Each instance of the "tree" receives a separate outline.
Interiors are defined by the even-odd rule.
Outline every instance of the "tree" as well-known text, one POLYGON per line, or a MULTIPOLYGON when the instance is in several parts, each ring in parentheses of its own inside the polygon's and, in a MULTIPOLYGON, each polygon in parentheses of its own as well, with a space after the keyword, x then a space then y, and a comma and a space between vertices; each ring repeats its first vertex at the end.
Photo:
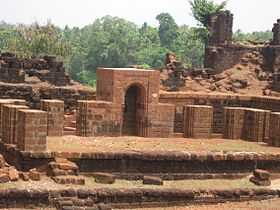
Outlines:
POLYGON ((244 41, 248 40, 257 41, 268 41, 273 38, 273 34, 270 30, 262 31, 257 31, 250 33, 244 33, 239 29, 233 34, 233 38, 238 41, 244 41))
POLYGON ((179 35, 179 28, 177 24, 175 22, 173 18, 170 14, 166 13, 162 13, 158 15, 157 14, 156 18, 159 22, 159 28, 158 32, 160 40, 162 46, 167 48, 171 50, 175 50, 176 46, 176 40, 178 39, 179 35))
POLYGON ((227 1, 224 1, 220 4, 216 4, 212 1, 214 0, 188 0, 191 6, 191 9, 193 17, 201 24, 205 27, 208 27, 208 21, 211 16, 216 13, 220 11, 226 7, 227 1))
POLYGON ((141 40, 138 30, 137 26, 133 23, 117 17, 106 16, 104 18, 96 20, 92 25, 88 26, 84 29, 84 33, 88 34, 88 38, 87 42, 88 48, 86 54, 87 54, 88 64, 86 68, 87 69, 95 70, 98 66, 107 67, 124 67, 133 64, 137 61, 135 52, 137 52, 140 46, 141 40))

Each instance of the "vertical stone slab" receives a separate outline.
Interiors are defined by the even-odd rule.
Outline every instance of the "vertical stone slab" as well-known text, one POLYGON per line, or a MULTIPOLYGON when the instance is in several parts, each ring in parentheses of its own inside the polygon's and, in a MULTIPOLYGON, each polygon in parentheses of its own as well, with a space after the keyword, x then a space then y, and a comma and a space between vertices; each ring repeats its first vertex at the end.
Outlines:
POLYGON ((46 111, 48 114, 48 131, 47 135, 50 136, 63 136, 63 131, 64 111, 64 102, 60 100, 41 100, 40 103, 41 110, 46 111))
POLYGON ((240 107, 224 107, 224 115, 222 129, 222 135, 223 139, 241 139, 243 135, 243 130, 245 115, 246 108, 240 107))
POLYGON ((3 106, 9 104, 21 105, 25 105, 28 103, 24 100, 20 99, 0 99, 0 137, 2 140, 2 121, 3 115, 2 117, 3 110, 3 106))
POLYGON ((275 147, 280 147, 280 112, 275 112, 270 114, 269 131, 268 144, 275 147))
POLYGON ((12 144, 16 144, 17 140, 18 121, 18 110, 21 109, 29 109, 29 106, 19 105, 8 104, 3 106, 3 111, 2 118, 3 116, 2 135, 2 139, 5 143, 12 144))
POLYGON ((184 107, 184 128, 183 126, 184 135, 182 135, 186 138, 203 139, 210 139, 212 135, 212 131, 213 113, 213 107, 211 106, 190 105, 189 105, 184 107))
POLYGON ((18 113, 18 139, 17 146, 20 151, 44 151, 46 148, 47 126, 47 112, 39 110, 28 110, 20 109, 18 113))
POLYGON ((160 104, 155 105, 155 111, 154 118, 151 122, 151 128, 147 131, 147 135, 141 135, 144 136, 156 138, 172 138, 174 135, 174 124, 175 110, 175 106, 172 104, 158 103, 160 104))
POLYGON ((256 109, 246 109, 245 115, 244 132, 243 139, 245 140, 257 142, 261 142, 265 141, 268 137, 269 119, 270 111, 266 110, 256 109))
POLYGON ((3 106, 9 104, 13 104, 15 103, 11 100, 7 99, 0 99, 0 137, 2 140, 2 129, 3 131, 2 126, 3 112, 3 106))
POLYGON ((120 136, 120 122, 115 120, 115 116, 112 111, 112 103, 103 101, 78 101, 77 112, 77 127, 76 134, 79 136, 120 136))

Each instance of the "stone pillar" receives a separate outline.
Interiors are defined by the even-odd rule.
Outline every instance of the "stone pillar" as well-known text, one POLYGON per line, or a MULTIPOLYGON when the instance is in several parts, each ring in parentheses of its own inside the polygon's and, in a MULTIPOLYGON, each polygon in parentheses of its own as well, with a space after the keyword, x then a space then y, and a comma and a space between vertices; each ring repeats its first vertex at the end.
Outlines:
POLYGON ((115 116, 112 110, 112 103, 103 101, 90 101, 84 100, 86 101, 78 101, 77 106, 77 127, 76 134, 79 136, 120 136, 120 122, 114 120, 115 116))
POLYGON ((15 144, 17 143, 17 139, 18 121, 18 110, 21 109, 29 109, 29 107, 28 106, 18 105, 9 104, 3 106, 3 111, 2 118, 3 116, 2 135, 2 139, 5 143, 10 144, 15 144))
POLYGON ((275 147, 280 147, 280 112, 270 113, 269 129, 269 133, 268 144, 275 147))
POLYGON ((39 110, 25 110, 21 109, 18 113, 18 139, 17 146, 20 151, 44 151, 46 148, 47 126, 47 112, 39 110))
POLYGON ((272 28, 273 36, 273 40, 271 44, 274 45, 280 45, 280 18, 279 20, 278 18, 277 23, 275 23, 273 29, 272 28))
POLYGON ((246 109, 244 123, 244 132, 243 139, 246 140, 250 141, 259 142, 266 141, 267 137, 268 139, 269 119, 270 111, 266 110, 256 109, 246 109))
POLYGON ((41 108, 41 110, 46 111, 48 114, 48 126, 47 135, 50 136, 63 136, 63 132, 64 114, 64 102, 60 100, 41 100, 40 106, 41 108))
POLYGON ((222 135, 223 139, 241 139, 243 135, 243 130, 245 114, 246 108, 240 107, 224 107, 224 114, 222 126, 222 135))
POLYGON ((22 105, 26 105, 26 101, 25 100, 17 99, 0 99, 0 137, 2 140, 2 121, 3 115, 2 117, 3 110, 3 106, 9 104, 22 105))
POLYGON ((184 137, 188 138, 203 139, 210 139, 212 135, 212 131, 213 113, 213 107, 211 106, 190 105, 189 105, 184 107, 184 111, 183 116, 184 114, 183 129, 184 137))

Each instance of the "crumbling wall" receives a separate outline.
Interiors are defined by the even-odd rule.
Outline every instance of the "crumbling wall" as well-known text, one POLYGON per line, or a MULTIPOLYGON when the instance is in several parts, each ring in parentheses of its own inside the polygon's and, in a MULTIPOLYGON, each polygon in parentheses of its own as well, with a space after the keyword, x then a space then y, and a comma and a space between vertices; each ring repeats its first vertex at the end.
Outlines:
POLYGON ((232 37, 233 31, 232 33, 233 19, 233 14, 230 13, 230 11, 222 11, 214 15, 209 19, 207 24, 211 31, 211 35, 207 41, 207 45, 213 45, 221 43, 229 43, 232 41, 232 37))
POLYGON ((54 56, 45 56, 41 59, 33 59, 25 58, 23 59, 18 57, 12 53, 2 53, 0 56, 0 82, 4 82, 0 86, 0 92, 1 98, 10 99, 10 98, 17 99, 23 99, 29 102, 29 105, 34 108, 39 108, 39 103, 41 99, 56 99, 65 100, 65 108, 75 108, 77 100, 91 100, 95 99, 95 90, 90 88, 85 88, 81 86, 73 86, 74 83, 70 83, 70 77, 65 72, 62 61, 58 61, 54 56))
POLYGON ((273 36, 273 40, 271 44, 274 45, 280 45, 280 18, 279 20, 278 18, 277 23, 275 23, 273 29, 272 28, 273 36))
POLYGON ((280 71, 280 44, 279 46, 275 45, 271 45, 263 47, 262 51, 261 51, 263 55, 264 59, 264 64, 263 62, 262 68, 268 71, 275 73, 279 73, 280 71))
POLYGON ((227 69, 228 69, 240 63, 245 54, 249 52, 251 50, 250 47, 235 44, 233 45, 228 45, 220 44, 218 45, 211 45, 205 46, 204 65, 205 68, 210 68, 216 70, 216 73, 220 73, 227 69))

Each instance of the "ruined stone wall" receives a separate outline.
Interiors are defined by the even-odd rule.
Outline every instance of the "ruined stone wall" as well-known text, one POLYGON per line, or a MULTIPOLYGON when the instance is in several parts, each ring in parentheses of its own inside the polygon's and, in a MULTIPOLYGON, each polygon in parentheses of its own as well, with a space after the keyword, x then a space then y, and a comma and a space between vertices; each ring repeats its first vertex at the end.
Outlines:
POLYGON ((268 71, 275 73, 279 73, 280 71, 280 46, 270 45, 268 46, 267 46, 262 49, 262 53, 264 58, 264 62, 262 66, 262 68, 268 71))
POLYGON ((230 11, 222 11, 214 15, 209 19, 207 24, 211 31, 211 35, 207 41, 207 45, 213 45, 221 43, 229 43, 232 41, 232 37, 233 31, 232 33, 233 19, 233 14, 230 13, 230 11))
POLYGON ((17 57, 12 53, 2 53, 0 56, 0 81, 3 82, 0 86, 0 92, 1 98, 14 99, 23 99, 29 102, 29 105, 34 108, 39 108, 41 98, 42 99, 59 99, 65 101, 65 108, 75 108, 77 100, 91 100, 95 99, 95 89, 85 88, 81 86, 73 86, 70 82, 70 77, 65 72, 62 61, 57 61, 54 56, 45 56, 41 59, 24 59, 17 57))
POLYGON ((205 68, 210 68, 216 70, 216 73, 220 73, 227 69, 228 69, 240 63, 245 54, 252 50, 248 47, 243 46, 234 44, 230 45, 219 44, 217 45, 211 45, 205 46, 204 65, 205 68))
POLYGON ((46 56, 42 59, 22 59, 17 57, 12 53, 3 53, 0 57, 0 81, 11 83, 21 83, 25 82, 25 75, 31 77, 35 76, 40 80, 44 82, 46 81, 54 85, 61 86, 68 85, 70 82, 70 77, 65 74, 65 70, 63 66, 63 61, 57 61, 54 56, 46 56))
POLYGON ((274 45, 280 45, 280 18, 279 20, 278 18, 277 23, 275 23, 273 29, 272 28, 273 35, 273 39, 271 44, 274 45))
POLYGON ((31 85, 17 84, 10 85, 4 84, 0 84, 0 94, 2 99, 19 99, 26 100, 29 106, 33 108, 40 108, 40 99, 56 99, 63 100, 65 104, 65 108, 69 108, 75 109, 77 105, 78 100, 95 100, 95 90, 89 90, 77 89, 74 87, 69 86, 61 87, 32 87, 31 85))
POLYGON ((233 95, 235 96, 227 95, 222 95, 200 94, 178 93, 169 93, 165 92, 160 94, 160 98, 159 99, 161 103, 165 103, 174 104, 176 111, 174 128, 176 132, 183 133, 182 121, 183 113, 183 107, 187 105, 204 105, 213 106, 213 133, 222 133, 223 112, 224 107, 241 107, 262 109, 266 110, 270 110, 274 112, 280 112, 280 102, 279 98, 273 97, 258 97, 239 95, 233 95))

